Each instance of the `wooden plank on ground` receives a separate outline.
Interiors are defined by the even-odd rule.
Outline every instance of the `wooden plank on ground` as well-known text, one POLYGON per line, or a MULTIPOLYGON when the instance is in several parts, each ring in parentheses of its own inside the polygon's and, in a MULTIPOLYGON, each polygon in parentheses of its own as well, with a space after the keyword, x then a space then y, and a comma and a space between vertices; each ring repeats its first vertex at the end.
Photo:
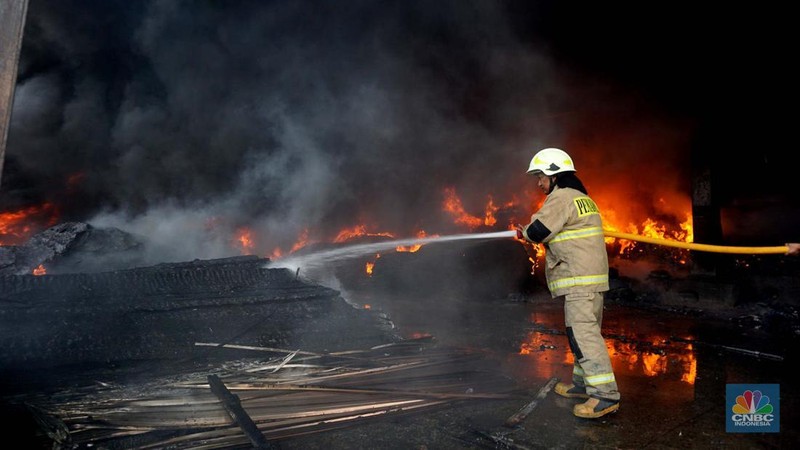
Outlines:
POLYGON ((234 421, 243 431, 255 448, 260 449, 272 449, 276 448, 269 443, 243 408, 237 395, 233 394, 227 389, 217 375, 208 375, 208 379, 211 390, 222 402, 226 410, 234 421))
POLYGON ((504 425, 507 427, 512 427, 516 426, 524 420, 532 411, 537 405, 540 400, 543 399, 558 381, 558 377, 553 377, 540 389, 536 396, 531 402, 527 404, 516 413, 507 419, 504 425))

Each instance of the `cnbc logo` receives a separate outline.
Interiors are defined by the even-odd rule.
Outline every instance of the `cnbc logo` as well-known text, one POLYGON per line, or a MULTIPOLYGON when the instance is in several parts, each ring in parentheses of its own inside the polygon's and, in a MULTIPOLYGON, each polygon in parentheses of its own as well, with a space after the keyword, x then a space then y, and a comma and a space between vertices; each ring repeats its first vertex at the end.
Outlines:
POLYGON ((726 406, 727 412, 726 431, 742 433, 764 433, 779 432, 780 428, 779 412, 780 393, 778 384, 727 384, 726 389, 726 406))

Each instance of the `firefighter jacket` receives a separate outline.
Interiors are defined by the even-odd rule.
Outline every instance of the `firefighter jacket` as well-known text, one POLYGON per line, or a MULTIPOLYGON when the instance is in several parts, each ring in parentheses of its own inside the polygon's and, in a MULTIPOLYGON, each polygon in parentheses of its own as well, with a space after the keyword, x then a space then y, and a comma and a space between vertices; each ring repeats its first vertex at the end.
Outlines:
POLYGON ((552 232, 541 241, 545 247, 545 276, 552 296, 557 297, 571 293, 590 292, 604 292, 609 290, 608 259, 600 213, 595 203, 590 197, 575 189, 556 186, 546 198, 541 208, 531 216, 531 223, 538 220, 552 232))

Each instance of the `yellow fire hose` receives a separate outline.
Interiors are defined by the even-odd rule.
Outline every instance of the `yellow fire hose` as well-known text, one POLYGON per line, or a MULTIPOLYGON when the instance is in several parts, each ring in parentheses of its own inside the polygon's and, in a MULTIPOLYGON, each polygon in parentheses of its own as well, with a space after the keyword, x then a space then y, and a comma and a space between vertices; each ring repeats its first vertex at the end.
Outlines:
POLYGON ((729 246, 691 243, 652 238, 633 234, 604 230, 604 235, 608 237, 643 242, 653 244, 682 248, 692 250, 722 253, 745 254, 787 254, 789 249, 787 245, 763 247, 729 246))

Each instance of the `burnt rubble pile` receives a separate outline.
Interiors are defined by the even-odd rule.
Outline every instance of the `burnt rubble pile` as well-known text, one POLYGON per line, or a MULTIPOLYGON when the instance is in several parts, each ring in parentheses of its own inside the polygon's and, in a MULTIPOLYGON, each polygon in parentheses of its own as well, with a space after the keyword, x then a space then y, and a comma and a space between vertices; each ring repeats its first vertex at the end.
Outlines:
POLYGON ((368 311, 355 309, 341 298, 338 291, 299 280, 289 270, 264 268, 268 260, 254 255, 210 260, 200 260, 105 272, 46 275, 7 275, 0 278, 0 365, 6 369, 44 367, 72 364, 150 359, 185 359, 210 352, 214 348, 200 344, 227 344, 320 351, 334 351, 391 342, 390 327, 368 311))
POLYGON ((132 267, 142 264, 141 258, 143 246, 142 242, 132 235, 115 228, 97 228, 87 223, 79 222, 66 222, 47 229, 31 237, 24 245, 12 246, 0 246, 0 275, 19 275, 30 274, 41 265, 46 265, 47 273, 68 272, 93 272, 132 267))

